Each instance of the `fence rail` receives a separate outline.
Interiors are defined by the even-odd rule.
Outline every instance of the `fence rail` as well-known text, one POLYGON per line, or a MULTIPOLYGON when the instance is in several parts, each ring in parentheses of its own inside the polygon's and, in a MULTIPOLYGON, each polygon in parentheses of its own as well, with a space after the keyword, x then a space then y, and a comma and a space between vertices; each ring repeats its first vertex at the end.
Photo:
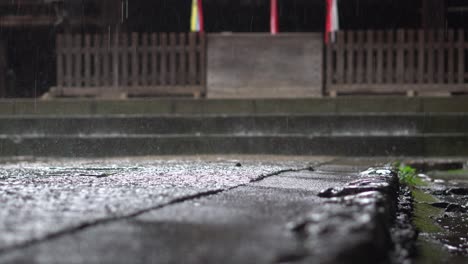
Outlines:
POLYGON ((326 86, 325 91, 333 96, 339 93, 404 93, 413 94, 417 92, 468 92, 468 50, 468 43, 464 30, 437 30, 433 31, 413 30, 398 30, 396 31, 348 31, 337 32, 336 41, 326 46, 326 86))
POLYGON ((58 35, 56 40, 57 60, 57 86, 50 91, 54 94, 61 96, 98 96, 110 94, 143 95, 193 95, 198 96, 205 93, 206 81, 206 58, 205 35, 195 33, 141 33, 132 33, 130 34, 83 34, 70 34, 58 35))

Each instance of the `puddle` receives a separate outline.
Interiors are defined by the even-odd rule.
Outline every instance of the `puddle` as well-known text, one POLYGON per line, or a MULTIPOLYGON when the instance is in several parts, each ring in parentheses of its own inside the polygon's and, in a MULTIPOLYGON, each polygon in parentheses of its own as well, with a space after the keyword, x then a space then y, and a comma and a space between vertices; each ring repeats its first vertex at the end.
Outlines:
POLYGON ((411 166, 417 167, 422 176, 427 183, 427 186, 418 187, 412 192, 415 200, 415 208, 413 222, 420 231, 418 242, 419 256, 414 263, 468 263, 468 171, 466 168, 466 162, 443 162, 439 163, 432 161, 428 163, 411 163, 411 166))

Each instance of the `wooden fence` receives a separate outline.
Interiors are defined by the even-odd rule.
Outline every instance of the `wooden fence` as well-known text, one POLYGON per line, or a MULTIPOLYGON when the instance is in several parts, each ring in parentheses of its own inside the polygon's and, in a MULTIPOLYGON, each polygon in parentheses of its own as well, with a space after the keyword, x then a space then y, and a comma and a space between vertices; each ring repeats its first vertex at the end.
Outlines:
POLYGON ((57 86, 51 89, 51 94, 57 96, 88 96, 125 95, 131 96, 150 95, 190 95, 199 96, 205 93, 206 81, 206 58, 205 35, 195 33, 158 33, 146 34, 131 33, 133 34, 116 34, 111 36, 107 34, 82 35, 78 34, 74 35, 67 34, 57 36, 56 46, 57 54, 57 86))
POLYGON ((434 31, 410 30, 399 30, 395 31, 355 31, 337 32, 336 41, 326 46, 326 61, 325 72, 326 84, 325 91, 333 96, 339 93, 349 94, 356 93, 406 93, 410 95, 416 93, 435 92, 439 93, 468 92, 468 77, 467 73, 468 55, 468 43, 465 38, 465 32, 461 30, 444 30, 434 31))

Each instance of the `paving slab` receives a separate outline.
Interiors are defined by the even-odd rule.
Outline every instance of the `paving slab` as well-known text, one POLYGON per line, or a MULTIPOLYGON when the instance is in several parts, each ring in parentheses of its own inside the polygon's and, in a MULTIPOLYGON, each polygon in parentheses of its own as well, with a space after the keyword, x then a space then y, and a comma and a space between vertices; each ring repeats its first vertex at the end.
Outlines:
MULTIPOLYGON (((171 164, 152 162, 139 165, 140 171, 132 176, 119 172, 109 181, 111 192, 97 192, 103 186, 98 183, 88 202, 79 201, 81 209, 71 215, 83 221, 94 215, 106 215, 105 200, 113 205, 117 212, 125 216, 71 230, 67 225, 61 225, 67 231, 55 236, 44 238, 3 251, 0 255, 0 263, 296 263, 338 263, 337 258, 343 251, 343 247, 337 246, 325 251, 327 256, 313 250, 311 246, 327 248, 325 244, 314 244, 309 241, 321 241, 321 236, 309 232, 307 238, 292 229, 312 213, 333 206, 338 213, 348 207, 338 203, 330 204, 330 200, 317 195, 324 189, 343 186, 361 177, 359 172, 370 166, 383 163, 382 160, 371 159, 333 160, 307 158, 303 160, 261 161, 253 159, 233 163, 234 159, 214 162, 201 161, 197 164, 175 161, 171 164), (158 196, 159 185, 172 184, 169 189, 177 188, 167 196, 165 206, 154 206, 161 203, 153 200, 158 196), (167 200, 192 192, 198 192, 212 189, 221 191, 167 204, 167 200), (141 208, 151 208, 142 204, 153 204, 152 209, 141 211, 141 208), (140 191, 130 191, 130 195, 125 194, 127 189, 140 191), (138 214, 128 215, 136 210, 140 210, 138 214), (88 215, 79 216, 88 210, 88 215), (173 177, 175 181, 164 181, 173 177), (127 209, 121 205, 130 204, 127 209), (158 177, 161 173, 168 177, 158 177), (322 166, 316 164, 326 161, 322 166), (170 167, 179 167, 175 171, 170 167)), ((37 218, 28 218, 29 226, 42 226, 39 230, 47 227, 62 215, 60 208, 72 208, 75 194, 62 187, 59 192, 49 191, 57 196, 41 196, 50 200, 34 206, 46 204, 50 207, 59 206, 59 210, 37 213, 37 218), (40 219, 52 215, 47 223, 40 219)), ((27 227, 22 238, 30 238, 36 229, 27 227)), ((36 186, 48 185, 49 181, 39 180, 37 175, 33 177, 36 186)), ((63 181, 80 185, 74 178, 82 178, 75 175, 63 181)), ((341 238, 332 240, 338 246, 348 242, 341 238)), ((45 174, 45 179, 51 178, 48 168, 45 174)), ((307 222, 310 228, 321 227, 307 222)), ((321 225, 337 217, 323 220, 321 225)), ((4 229, 15 225, 5 225, 2 220, 4 229)), ((330 243, 330 239, 323 239, 324 243, 330 243)), ((20 203, 21 199, 11 198, 20 203)), ((19 232, 22 228, 9 233, 19 232)), ((6 214, 1 219, 9 218, 6 214)), ((9 175, 6 180, 13 178, 9 175)))
POLYGON ((303 165, 294 161, 271 162, 251 161, 242 161, 242 166, 237 167, 237 160, 205 160, 201 159, 173 160, 169 158, 164 160, 103 160, 99 161, 89 160, 74 160, 39 162, 26 162, 1 165, 0 176, 0 199, 2 206, 0 213, 0 252, 65 232, 114 219, 126 217, 175 202, 221 191, 248 183, 259 178, 285 170, 296 169, 303 165))

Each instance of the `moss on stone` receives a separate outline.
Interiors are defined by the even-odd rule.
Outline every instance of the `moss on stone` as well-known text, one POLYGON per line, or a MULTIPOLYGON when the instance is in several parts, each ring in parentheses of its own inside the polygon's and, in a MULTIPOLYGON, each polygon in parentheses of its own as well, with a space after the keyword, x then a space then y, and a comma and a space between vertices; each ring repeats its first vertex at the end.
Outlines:
POLYGON ((421 189, 413 188, 412 190, 412 194, 415 201, 420 202, 427 203, 431 203, 438 202, 438 199, 437 199, 433 196, 420 190, 421 189))
POLYGON ((433 219, 443 213, 442 209, 431 206, 429 203, 437 202, 438 200, 434 197, 418 189, 414 188, 412 192, 413 197, 415 202, 413 216, 413 222, 419 231, 426 233, 436 233, 441 232, 444 230, 434 222, 433 219))
POLYGON ((415 262, 417 264, 435 264, 442 263, 442 261, 448 257, 448 253, 446 251, 442 250, 440 246, 430 242, 426 240, 421 240, 421 238, 418 242, 418 254, 419 256, 415 262))

